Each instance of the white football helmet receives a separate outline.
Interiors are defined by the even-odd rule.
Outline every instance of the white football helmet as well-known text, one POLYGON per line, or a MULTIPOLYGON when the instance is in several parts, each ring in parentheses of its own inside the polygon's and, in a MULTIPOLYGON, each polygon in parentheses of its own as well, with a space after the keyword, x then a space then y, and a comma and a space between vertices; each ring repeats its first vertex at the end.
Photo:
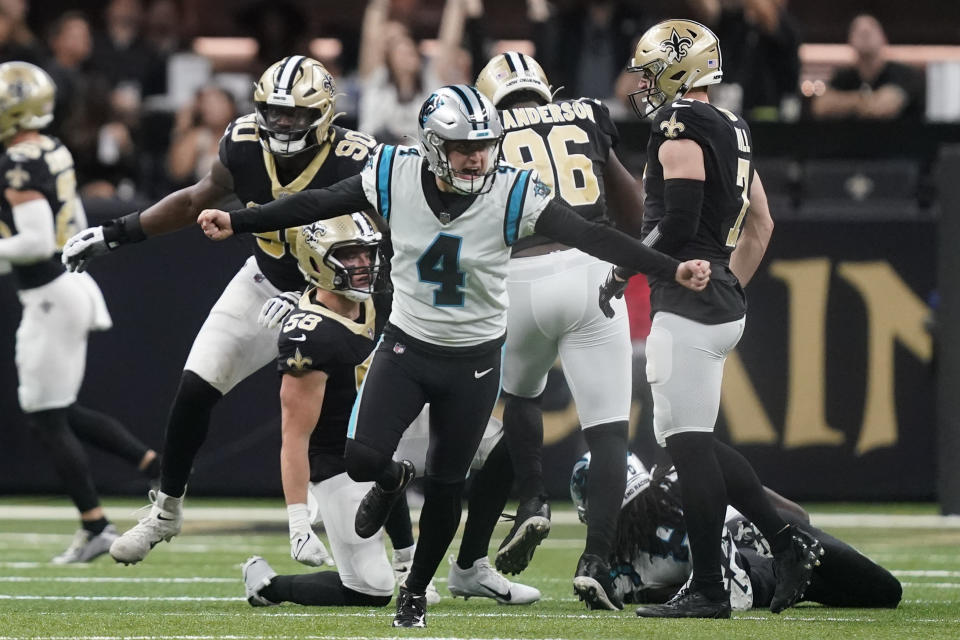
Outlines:
MULTIPOLYGON (((570 491, 571 497, 577 509, 578 517, 582 523, 587 523, 587 501, 586 496, 591 454, 588 452, 575 463, 570 482, 570 491)), ((628 452, 626 473, 627 477, 621 509, 629 503, 650 485, 650 473, 635 454, 628 452)))
POLYGON ((457 192, 465 194, 484 193, 492 187, 493 177, 499 168, 499 152, 503 131, 497 110, 491 101, 471 85, 452 85, 440 88, 424 102, 419 115, 419 141, 430 169, 438 178, 452 187, 457 192), (484 144, 484 150, 487 156, 485 173, 471 174, 454 172, 450 166, 447 147, 448 143, 467 143, 484 144))

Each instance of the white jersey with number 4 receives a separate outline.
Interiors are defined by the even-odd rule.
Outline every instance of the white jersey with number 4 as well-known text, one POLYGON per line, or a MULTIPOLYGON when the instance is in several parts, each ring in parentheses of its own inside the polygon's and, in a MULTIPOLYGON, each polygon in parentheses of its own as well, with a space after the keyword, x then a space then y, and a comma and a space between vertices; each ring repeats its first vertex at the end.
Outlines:
POLYGON ((434 179, 432 172, 423 176, 425 162, 418 147, 384 145, 377 150, 362 173, 363 188, 368 199, 389 223, 394 252, 390 276, 395 290, 390 322, 412 337, 434 344, 451 347, 467 347, 496 339, 505 333, 508 301, 506 286, 511 246, 518 238, 532 234, 538 218, 552 197, 551 189, 538 179, 535 172, 502 165, 496 174, 489 192, 477 196, 465 211, 452 220, 444 216, 437 198, 432 209, 424 188, 424 180, 429 185, 434 179))

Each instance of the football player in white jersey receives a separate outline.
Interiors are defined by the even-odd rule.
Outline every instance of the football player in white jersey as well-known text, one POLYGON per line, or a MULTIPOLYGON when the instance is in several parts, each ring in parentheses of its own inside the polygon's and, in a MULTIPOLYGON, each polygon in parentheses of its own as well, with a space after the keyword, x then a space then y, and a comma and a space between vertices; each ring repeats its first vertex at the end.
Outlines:
POLYGON ((419 541, 411 573, 398 598, 394 626, 425 626, 425 591, 458 527, 464 480, 499 392, 501 353, 506 331, 506 282, 511 244, 535 231, 627 267, 669 278, 696 291, 709 282, 709 264, 701 260, 677 261, 649 249, 631 237, 583 218, 552 198, 551 190, 533 172, 499 164, 502 125, 494 105, 473 86, 456 85, 440 88, 424 102, 419 118, 419 147, 381 146, 361 174, 324 189, 306 191, 275 202, 230 213, 214 209, 205 210, 197 219, 207 236, 220 241, 236 232, 261 231, 311 222, 373 207, 390 225, 394 253, 391 276, 395 292, 392 311, 353 410, 345 453, 347 472, 356 481, 377 481, 358 509, 355 525, 358 535, 371 536, 381 527, 397 497, 416 473, 411 462, 390 460, 403 433, 428 401, 430 405, 431 448, 427 457, 419 541))
MULTIPOLYGON (((614 544, 620 496, 623 492, 632 384, 631 347, 625 301, 614 300, 620 314, 608 319, 595 302, 595 293, 604 281, 610 265, 586 253, 535 234, 517 241, 512 251, 507 284, 510 302, 504 364, 504 426, 517 479, 519 505, 514 525, 495 556, 498 570, 517 574, 527 566, 537 545, 549 533, 550 515, 543 483, 541 457, 543 426, 539 401, 546 385, 547 374, 559 356, 578 411, 581 427, 597 468, 590 486, 592 510, 584 551, 577 566, 573 587, 589 608, 616 609, 623 608, 613 590, 606 561, 614 544)), ((619 136, 604 104, 587 98, 553 101, 551 87, 539 63, 530 56, 509 51, 492 58, 478 75, 476 86, 499 108, 504 126, 503 159, 517 167, 535 169, 545 181, 556 187, 557 197, 586 220, 608 222, 608 203, 624 220, 620 227, 640 229, 643 204, 637 183, 620 162, 615 151, 619 136)))
POLYGON ((157 455, 113 418, 79 405, 76 400, 84 376, 88 332, 109 329, 113 323, 97 283, 87 274, 66 273, 57 255, 67 236, 86 225, 84 209, 77 192, 73 156, 58 139, 40 133, 53 119, 55 85, 47 73, 33 64, 17 61, 0 64, 0 138, 5 148, 0 158, 0 181, 4 196, 0 204, 0 273, 13 272, 23 310, 16 336, 16 359, 19 404, 33 432, 43 446, 80 515, 81 525, 68 549, 54 558, 53 563, 85 563, 105 553, 118 535, 103 513, 81 441, 124 459, 154 479, 158 471, 157 455))

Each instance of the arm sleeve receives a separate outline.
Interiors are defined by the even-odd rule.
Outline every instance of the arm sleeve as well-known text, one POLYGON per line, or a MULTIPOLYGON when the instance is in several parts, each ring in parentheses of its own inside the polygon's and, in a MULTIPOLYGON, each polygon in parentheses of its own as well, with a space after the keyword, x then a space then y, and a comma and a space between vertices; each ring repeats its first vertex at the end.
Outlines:
POLYGON ((327 188, 306 190, 267 204, 230 212, 231 223, 234 233, 255 233, 299 226, 371 208, 362 186, 360 174, 343 180, 327 188))
POLYGON ((610 227, 585 220, 563 204, 556 201, 550 201, 539 217, 535 228, 536 232, 577 248, 596 257, 631 270, 671 280, 674 280, 679 261, 643 245, 640 241, 610 227))
POLYGON ((665 215, 644 241, 645 245, 654 247, 668 254, 673 254, 689 242, 696 234, 699 225, 704 191, 704 182, 700 180, 675 178, 664 180, 664 195, 665 215))
POLYGON ((56 250, 54 215, 47 200, 41 197, 18 205, 12 208, 13 218, 18 232, 11 237, 0 239, 0 259, 15 264, 27 264, 50 258, 56 250))

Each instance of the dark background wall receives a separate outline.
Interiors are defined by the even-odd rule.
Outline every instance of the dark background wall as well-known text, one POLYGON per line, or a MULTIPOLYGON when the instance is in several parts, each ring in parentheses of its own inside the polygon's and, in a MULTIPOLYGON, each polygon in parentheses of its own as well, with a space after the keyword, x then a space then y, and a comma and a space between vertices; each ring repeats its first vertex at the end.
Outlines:
MULTIPOLYGON (((806 216, 774 214, 779 223, 767 258, 749 290, 750 310, 747 330, 736 357, 728 361, 719 431, 745 452, 768 484, 797 499, 931 499, 937 494, 934 408, 937 287, 956 285, 936 282, 936 188, 931 184, 933 206, 878 220, 869 209, 827 207, 806 216)), ((115 252, 95 263, 91 271, 103 290, 114 318, 114 330, 92 336, 81 402, 116 415, 152 446, 160 447, 168 407, 193 338, 222 289, 250 253, 243 240, 209 244, 196 228, 115 252)), ((210 437, 197 459, 190 489, 193 494, 280 495, 277 375, 268 367, 238 386, 215 411, 210 437)), ((860 127, 770 124, 754 128, 754 144, 759 151, 803 163, 846 151, 871 159, 883 152, 905 154, 930 171, 940 143, 960 138, 959 127, 913 125, 860 127)), ((17 406, 13 346, 19 307, 10 277, 0 277, 0 493, 59 492, 52 470, 27 429, 17 406)), ((571 465, 584 449, 571 405, 556 375, 547 399, 549 492, 565 496, 571 465)), ((145 488, 134 472, 102 454, 92 454, 97 481, 106 493, 139 493, 145 488)), ((639 417, 634 426, 634 448, 649 461, 656 454, 647 428, 639 417)), ((629 147, 642 148, 645 126, 637 123, 622 130, 629 147)))

